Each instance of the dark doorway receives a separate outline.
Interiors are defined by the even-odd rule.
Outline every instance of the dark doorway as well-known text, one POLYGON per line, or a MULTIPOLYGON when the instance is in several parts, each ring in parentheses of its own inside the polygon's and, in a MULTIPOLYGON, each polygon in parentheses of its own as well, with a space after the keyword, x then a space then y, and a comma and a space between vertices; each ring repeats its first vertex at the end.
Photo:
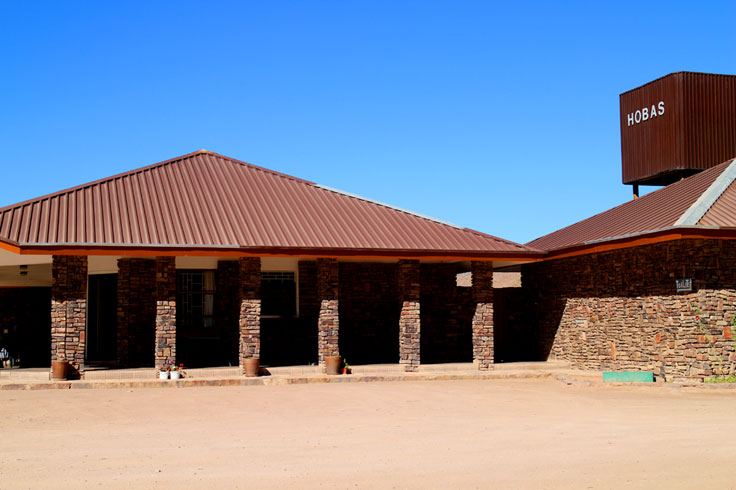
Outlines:
POLYGON ((13 358, 16 364, 22 367, 50 367, 51 347, 51 324, 50 320, 51 302, 51 288, 34 287, 36 288, 0 288, 0 348, 5 348, 13 358))
POLYGON ((232 352, 232 332, 223 322, 219 321, 215 311, 216 279, 216 270, 179 270, 177 274, 177 310, 176 317, 177 339, 177 359, 187 367, 202 367, 225 366, 233 363, 232 352))
POLYGON ((116 360, 117 350, 117 274, 100 274, 88 276, 88 301, 87 346, 86 361, 94 363, 112 363, 116 360))
POLYGON ((339 352, 352 365, 368 364, 399 363, 399 320, 401 309, 398 293, 397 264, 369 263, 340 263, 339 292, 339 352))
POLYGON ((301 365, 316 361, 317 356, 317 341, 316 328, 310 328, 311 324, 304 319, 297 317, 297 286, 294 272, 262 272, 261 276, 260 293, 262 303, 261 332, 261 364, 269 366, 301 365))

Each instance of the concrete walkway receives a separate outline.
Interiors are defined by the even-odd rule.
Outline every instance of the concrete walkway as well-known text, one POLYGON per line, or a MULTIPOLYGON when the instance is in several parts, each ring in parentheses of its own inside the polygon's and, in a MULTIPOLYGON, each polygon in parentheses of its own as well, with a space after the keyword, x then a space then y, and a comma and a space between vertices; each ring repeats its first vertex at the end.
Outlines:
MULTIPOLYGON (((186 369, 184 378, 179 380, 159 380, 157 370, 150 368, 122 369, 87 368, 83 381, 51 381, 48 368, 0 369, 0 390, 77 389, 86 388, 158 388, 214 386, 280 385, 287 384, 368 382, 389 381, 465 380, 484 379, 540 378, 573 374, 568 363, 560 361, 495 364, 492 371, 480 371, 471 363, 421 365, 417 373, 406 373, 400 364, 387 364, 352 366, 352 375, 326 376, 318 366, 262 367, 262 377, 245 378, 238 367, 225 367, 186 369)), ((588 376, 600 376, 600 373, 582 373, 588 376)), ((580 371, 575 371, 577 377, 581 375, 580 371)))

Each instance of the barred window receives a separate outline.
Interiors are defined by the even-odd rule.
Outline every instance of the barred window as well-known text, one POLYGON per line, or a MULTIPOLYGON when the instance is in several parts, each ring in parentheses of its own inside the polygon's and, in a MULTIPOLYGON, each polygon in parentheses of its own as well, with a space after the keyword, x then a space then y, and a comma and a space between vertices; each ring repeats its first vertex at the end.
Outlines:
POLYGON ((261 272, 261 311, 262 315, 267 316, 292 317, 296 315, 296 281, 294 272, 261 272))
POLYGON ((215 325, 214 306, 215 282, 215 271, 177 271, 178 289, 177 314, 177 325, 186 328, 211 328, 215 325))

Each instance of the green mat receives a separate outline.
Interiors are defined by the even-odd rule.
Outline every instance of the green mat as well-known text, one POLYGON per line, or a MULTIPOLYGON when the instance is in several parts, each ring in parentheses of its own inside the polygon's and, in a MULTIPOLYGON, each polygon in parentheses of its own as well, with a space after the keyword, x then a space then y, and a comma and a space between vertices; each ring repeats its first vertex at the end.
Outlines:
POLYGON ((652 372, 637 372, 632 371, 628 372, 603 372, 603 382, 654 382, 654 377, 652 372))

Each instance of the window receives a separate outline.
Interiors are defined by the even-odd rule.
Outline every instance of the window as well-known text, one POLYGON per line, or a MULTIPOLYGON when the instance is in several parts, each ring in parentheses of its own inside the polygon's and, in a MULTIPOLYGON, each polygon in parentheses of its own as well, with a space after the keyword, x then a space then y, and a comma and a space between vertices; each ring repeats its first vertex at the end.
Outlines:
POLYGON ((296 315, 296 284, 294 272, 261 272, 261 287, 262 315, 267 316, 292 317, 296 315))
POLYGON ((178 277, 177 326, 186 329, 211 328, 215 325, 214 308, 215 278, 215 271, 178 271, 178 277))

